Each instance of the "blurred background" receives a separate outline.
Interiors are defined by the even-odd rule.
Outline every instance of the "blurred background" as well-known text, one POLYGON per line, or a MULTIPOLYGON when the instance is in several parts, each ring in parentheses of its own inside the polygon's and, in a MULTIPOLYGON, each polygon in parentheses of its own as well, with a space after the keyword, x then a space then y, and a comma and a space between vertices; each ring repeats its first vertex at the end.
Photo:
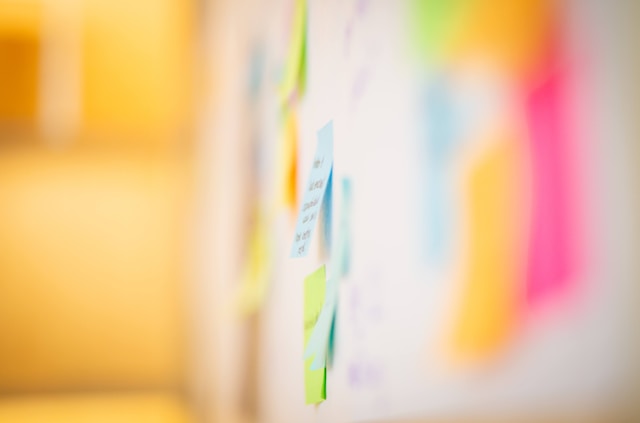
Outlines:
MULTIPOLYGON (((476 2, 478 19, 460 20, 462 27, 475 28, 439 48, 457 13, 430 1, 167 0, 0 0, 0 422, 206 423, 210 422, 395 421, 396 415, 420 421, 572 421, 638 421, 638 355, 640 344, 637 334, 638 238, 638 119, 640 62, 638 6, 634 0, 570 2, 522 1, 524 15, 511 14, 508 1, 457 1, 457 9, 476 2), (522 32, 522 25, 557 35, 556 28, 570 28, 568 39, 580 54, 594 48, 589 60, 572 62, 572 78, 597 93, 574 102, 596 108, 578 118, 580 133, 590 133, 596 141, 584 143, 587 157, 606 157, 606 164, 587 174, 589 204, 606 204, 584 219, 592 244, 621 257, 586 270, 596 293, 586 304, 606 303, 604 310, 622 310, 611 319, 585 318, 583 324, 605 334, 592 342, 610 346, 574 371, 615 361, 619 365, 592 379, 594 390, 584 397, 603 399, 586 416, 573 401, 537 414, 525 407, 494 404, 474 417, 456 400, 425 409, 401 401, 378 409, 369 403, 385 403, 383 391, 352 394, 346 381, 333 384, 342 400, 335 405, 303 406, 301 282, 317 265, 286 264, 299 199, 308 173, 318 128, 332 118, 336 129, 334 180, 347 174, 361 187, 378 174, 394 187, 423 176, 399 171, 415 151, 399 147, 407 156, 391 157, 388 180, 376 166, 388 159, 387 150, 374 142, 370 156, 358 156, 378 132, 373 122, 387 122, 379 133, 395 146, 410 145, 433 117, 420 114, 432 80, 463 74, 464 57, 495 53, 505 68, 473 80, 469 92, 462 81, 455 92, 500 97, 500 110, 508 109, 518 94, 503 95, 539 65, 529 55, 544 56, 522 32), (564 5, 562 25, 551 11, 545 19, 527 13, 542 4, 564 5), (477 51, 470 40, 496 26, 477 51), (605 242, 609 229, 603 221, 623 222, 605 242), (610 168, 624 168, 623 175, 611 176, 610 168), (501 49, 512 30, 515 42, 501 49)), ((382 256, 402 271, 393 276, 386 267, 370 271, 387 281, 432 277, 419 257, 414 268, 381 246, 379 256, 368 246, 371 226, 364 223, 353 234, 353 279, 375 279, 358 270, 382 256)), ((416 404, 424 403, 420 393, 446 385, 451 399, 473 397, 473 389, 439 381, 422 391, 420 383, 400 378, 388 384, 416 404)), ((423 355, 426 347, 399 343, 379 360, 401 361, 423 355)), ((393 195, 378 217, 392 209, 391 222, 402 222, 411 206, 393 195)), ((376 194, 365 188, 353 211, 357 217, 380 205, 376 194)), ((420 339, 431 336, 424 314, 408 330, 420 339)), ((552 350, 567 341, 534 338, 518 347, 523 350, 538 342, 552 350)), ((314 264, 328 262, 331 254, 312 250, 314 264)), ((384 303, 387 316, 403 309, 402 302, 384 303)), ((337 351, 335 380, 346 374, 337 351)), ((359 283, 353 282, 341 298, 354 298, 359 283)), ((391 228, 379 234, 397 248, 391 228)), ((342 345, 350 343, 349 323, 344 323, 342 345)), ((348 199, 337 188, 335 210, 348 199)), ((599 316, 600 309, 587 307, 584 316, 599 316)), ((376 342, 364 340, 358 349, 376 348, 376 342)), ((529 384, 516 377, 504 386, 529 384)), ((584 261, 600 256, 596 247, 584 261)), ((444 292, 419 291, 444 297, 444 292)))
POLYGON ((194 1, 93 1, 3 0, 0 4, 0 191, 2 201, 0 269, 0 421, 5 422, 189 422, 195 419, 186 397, 189 360, 187 293, 187 237, 193 202, 194 115, 200 94, 196 51, 200 39, 199 4, 194 1))

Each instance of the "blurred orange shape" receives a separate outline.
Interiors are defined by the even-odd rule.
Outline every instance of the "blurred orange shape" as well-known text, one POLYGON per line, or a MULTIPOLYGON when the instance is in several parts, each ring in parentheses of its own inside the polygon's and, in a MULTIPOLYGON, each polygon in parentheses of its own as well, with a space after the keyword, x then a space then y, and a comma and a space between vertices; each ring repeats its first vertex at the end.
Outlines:
POLYGON ((297 171, 298 127, 296 115, 294 111, 285 111, 284 134, 282 145, 280 162, 281 164, 281 176, 282 198, 283 204, 287 207, 294 210, 297 204, 297 171))
POLYGON ((469 215, 467 266, 463 276, 463 290, 450 341, 454 358, 463 361, 480 360, 494 354, 512 335, 517 319, 517 282, 520 241, 517 233, 518 217, 518 205, 522 203, 518 195, 521 191, 522 181, 518 174, 521 158, 516 140, 509 136, 500 136, 492 147, 471 170, 465 192, 469 215))

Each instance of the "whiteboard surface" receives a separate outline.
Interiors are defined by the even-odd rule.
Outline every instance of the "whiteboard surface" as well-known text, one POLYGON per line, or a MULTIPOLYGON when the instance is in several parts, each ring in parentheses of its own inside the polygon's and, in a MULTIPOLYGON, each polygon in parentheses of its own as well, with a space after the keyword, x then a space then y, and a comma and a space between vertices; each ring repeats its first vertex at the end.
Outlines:
MULTIPOLYGON (((332 119, 334 127, 334 240, 341 203, 341 178, 350 178, 353 187, 352 272, 340 282, 335 361, 327 373, 327 400, 317 406, 304 406, 302 305, 304 278, 324 263, 332 275, 330 258, 321 256, 317 234, 307 258, 289 258, 295 217, 284 210, 274 218, 274 269, 270 290, 260 315, 259 414, 264 422, 345 422, 399 418, 431 418, 473 415, 524 415, 541 410, 558 414, 598 410, 615 399, 631 359, 624 356, 631 303, 627 301, 633 280, 630 226, 634 223, 630 192, 631 165, 626 143, 629 125, 614 107, 624 96, 625 77, 621 41, 615 37, 616 8, 609 1, 568 1, 570 41, 591 47, 582 57, 590 69, 575 81, 581 104, 588 104, 583 131, 586 164, 593 170, 585 176, 590 190, 584 201, 589 224, 587 269, 581 277, 582 295, 571 309, 555 310, 526 326, 492 366, 458 371, 442 367, 438 347, 458 289, 455 259, 435 267, 424 260, 418 199, 425 157, 418 148, 420 135, 420 96, 430 73, 418 70, 409 48, 407 2, 395 1, 309 1, 307 91, 298 107, 300 127, 298 183, 300 190, 309 173, 318 130, 332 119)), ((289 2, 280 0, 270 3, 269 12, 248 25, 266 53, 265 82, 261 90, 260 111, 265 161, 275 167, 280 140, 279 111, 274 86, 286 52, 286 25, 289 2)), ((481 124, 514 108, 508 85, 480 65, 466 75, 462 71, 454 95, 483 118, 468 123, 467 131, 482 131, 481 124)), ((462 204, 451 210, 454 227, 453 241, 456 251, 464 251, 462 204)), ((462 169, 483 151, 483 144, 465 146, 456 160, 456 169, 462 169)), ((263 180, 264 197, 275 196, 275 180, 263 180)), ((461 184, 457 171, 450 176, 454 194, 461 184)))

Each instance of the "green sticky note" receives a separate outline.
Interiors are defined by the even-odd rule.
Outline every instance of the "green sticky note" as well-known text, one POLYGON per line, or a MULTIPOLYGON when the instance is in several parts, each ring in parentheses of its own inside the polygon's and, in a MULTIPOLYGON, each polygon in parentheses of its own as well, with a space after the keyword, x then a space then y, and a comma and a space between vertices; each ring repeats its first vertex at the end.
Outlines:
MULTIPOLYGON (((324 265, 304 279, 304 347, 306 347, 323 307, 325 297, 326 285, 326 281, 325 267, 324 265)), ((305 390, 306 404, 315 404, 326 400, 326 366, 316 370, 310 370, 314 357, 311 357, 305 360, 305 372, 304 376, 305 382, 305 390)))
POLYGON ((412 0, 410 11, 413 24, 413 31, 415 40, 422 54, 429 58, 439 58, 444 54, 450 46, 455 31, 461 23, 461 19, 464 11, 470 2, 469 0, 412 0))
POLYGON ((307 33, 307 0, 295 0, 294 9, 293 24, 290 41, 289 49, 286 61, 283 78, 280 87, 280 94, 285 103, 295 90, 297 90, 297 96, 301 97, 304 91, 306 85, 307 33))

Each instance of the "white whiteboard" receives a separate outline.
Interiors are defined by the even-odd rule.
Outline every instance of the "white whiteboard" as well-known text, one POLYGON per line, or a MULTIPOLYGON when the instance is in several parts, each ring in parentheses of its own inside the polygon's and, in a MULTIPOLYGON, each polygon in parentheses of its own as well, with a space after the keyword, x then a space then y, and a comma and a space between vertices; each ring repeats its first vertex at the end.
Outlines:
MULTIPOLYGON (((352 272, 340 282, 335 361, 327 373, 327 400, 316 407, 304 405, 302 318, 303 278, 330 260, 320 256, 317 233, 308 258, 289 259, 295 217, 283 210, 274 217, 273 278, 260 317, 258 393, 261 422, 344 422, 401 418, 425 418, 509 415, 527 415, 541 410, 556 415, 596 412, 614 404, 633 358, 626 356, 631 322, 633 270, 633 238, 634 210, 631 198, 630 124, 615 108, 625 101, 624 89, 633 76, 625 73, 624 41, 616 30, 619 10, 609 1, 567 1, 567 25, 576 47, 588 45, 588 70, 576 81, 584 103, 590 105, 582 130, 590 171, 585 207, 589 228, 588 270, 581 281, 584 294, 576 307, 537 321, 515 339, 495 366, 480 371, 448 372, 437 365, 435 341, 445 322, 455 291, 455 266, 437 268, 426 264, 421 254, 420 209, 415 207, 423 163, 416 141, 420 136, 420 94, 426 74, 417 70, 407 46, 407 2, 384 0, 358 1, 308 1, 307 90, 298 108, 300 128, 298 185, 302 186, 310 169, 318 130, 332 119, 334 130, 334 240, 341 196, 341 178, 349 177, 353 185, 352 272)), ((264 78, 257 98, 262 158, 261 198, 276 197, 277 151, 280 142, 279 113, 276 84, 287 46, 287 18, 291 2, 278 0, 249 11, 241 30, 252 34, 247 38, 264 53, 264 78)), ((509 108, 512 100, 497 80, 487 76, 457 88, 488 118, 509 108)), ((484 148, 480 145, 468 148, 460 161, 470 160, 484 148)), ((453 222, 461 222, 453 211, 453 222)))

